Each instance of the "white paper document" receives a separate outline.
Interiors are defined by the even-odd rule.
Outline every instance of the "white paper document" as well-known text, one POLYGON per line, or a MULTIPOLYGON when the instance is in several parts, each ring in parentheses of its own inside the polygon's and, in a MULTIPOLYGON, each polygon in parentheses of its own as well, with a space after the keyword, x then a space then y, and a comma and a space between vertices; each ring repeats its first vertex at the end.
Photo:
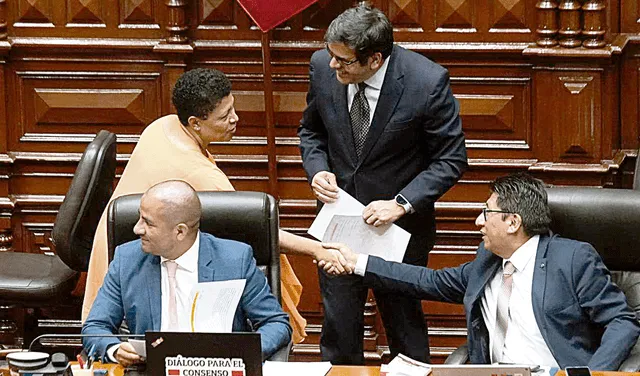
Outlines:
POLYGON ((132 346, 138 355, 144 358, 146 358, 146 341, 137 339, 130 338, 128 341, 132 346))
POLYGON ((335 203, 325 204, 310 227, 308 233, 323 242, 335 242, 344 243, 356 253, 377 256, 389 261, 401 262, 404 256, 411 235, 405 230, 394 224, 375 227, 366 223, 361 216, 365 206, 340 188, 339 197, 335 203))
POLYGON ((429 364, 423 363, 410 358, 402 354, 398 354, 390 363, 381 365, 380 376, 428 376, 431 372, 431 368, 429 364))
POLYGON ((246 279, 236 280, 218 281, 199 283, 192 289, 190 297, 191 304, 190 317, 191 332, 205 332, 228 333, 232 331, 233 320, 240 299, 244 290, 246 279))
POLYGON ((330 362, 284 362, 266 361, 263 365, 263 376, 299 375, 310 376, 324 376, 329 372, 332 366, 330 362))

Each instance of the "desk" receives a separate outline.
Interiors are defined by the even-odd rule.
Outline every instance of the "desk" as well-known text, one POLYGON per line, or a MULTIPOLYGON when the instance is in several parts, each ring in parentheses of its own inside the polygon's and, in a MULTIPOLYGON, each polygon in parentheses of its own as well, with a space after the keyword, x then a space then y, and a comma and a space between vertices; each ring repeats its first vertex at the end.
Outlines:
MULTIPOLYGON (((327 376, 379 376, 379 367, 375 366, 333 366, 327 376)), ((109 376, 124 376, 123 368, 119 366, 111 364, 101 365, 103 364, 96 363, 94 368, 99 369, 105 369, 109 370, 109 376)), ((599 372, 593 371, 592 376, 623 376, 640 375, 640 373, 609 372, 599 372)), ((564 376, 564 372, 562 370, 557 376, 564 376)), ((0 370, 0 375, 4 375, 3 370, 0 370)), ((8 369, 6 374, 8 376, 8 369)))
MULTIPOLYGON (((331 376, 379 376, 379 366, 333 366, 329 373, 326 375, 331 376)), ((123 376, 123 371, 122 367, 110 364, 106 365, 95 364, 95 368, 104 368, 109 369, 109 376, 123 376)), ((640 373, 612 372, 599 372, 593 371, 592 376, 623 376, 640 375, 640 373)), ((565 376, 564 371, 560 371, 556 376, 565 376)))

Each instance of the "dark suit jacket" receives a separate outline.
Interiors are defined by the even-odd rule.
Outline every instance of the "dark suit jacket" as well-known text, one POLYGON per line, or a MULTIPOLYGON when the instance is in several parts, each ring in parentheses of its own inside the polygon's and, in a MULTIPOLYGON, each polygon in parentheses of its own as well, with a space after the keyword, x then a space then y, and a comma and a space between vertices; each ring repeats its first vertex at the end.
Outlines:
MULTIPOLYGON (((159 331, 161 327, 161 282, 160 257, 142 252, 139 239, 119 246, 88 317, 82 328, 82 334, 104 334, 117 333, 122 322, 125 317, 131 333, 142 334, 149 330, 159 331)), ((246 279, 245 288, 234 317, 233 331, 251 331, 247 324, 247 318, 261 335, 262 352, 265 358, 290 342, 292 330, 288 321, 288 317, 270 291, 265 275, 257 268, 252 249, 249 245, 235 241, 217 238, 202 232, 200 238, 198 277, 199 282, 246 279)), ((85 338, 84 343, 86 349, 95 343, 97 354, 104 357, 107 348, 120 341, 116 338, 101 338, 85 338)))
MULTIPOLYGON (((535 318, 542 335, 560 367, 586 365, 595 370, 617 370, 637 340, 640 330, 635 314, 629 309, 624 295, 611 280, 609 272, 592 246, 588 244, 555 236, 541 236, 536 256, 532 290, 532 300, 535 318)), ((366 271, 365 283, 410 295, 420 299, 429 299, 464 304, 467 322, 470 362, 475 363, 490 363, 489 336, 481 311, 481 300, 485 288, 500 267, 502 259, 485 249, 482 243, 474 260, 456 267, 436 270, 388 262, 370 256, 366 271)))
MULTIPOLYGON (((459 107, 450 90, 448 71, 419 54, 394 46, 378 102, 360 160, 356 154, 349 117, 347 102, 347 86, 337 82, 335 71, 329 67, 330 55, 324 50, 313 53, 310 66, 310 86, 307 98, 307 105, 298 132, 304 168, 310 181, 317 172, 324 170, 334 172, 338 185, 365 205, 375 200, 390 200, 400 192, 411 204, 417 213, 403 216, 397 223, 416 236, 433 232, 424 230, 434 225, 433 205, 435 201, 455 183, 467 167, 466 150, 459 115, 459 107)), ((413 252, 425 252, 424 247, 413 252)))

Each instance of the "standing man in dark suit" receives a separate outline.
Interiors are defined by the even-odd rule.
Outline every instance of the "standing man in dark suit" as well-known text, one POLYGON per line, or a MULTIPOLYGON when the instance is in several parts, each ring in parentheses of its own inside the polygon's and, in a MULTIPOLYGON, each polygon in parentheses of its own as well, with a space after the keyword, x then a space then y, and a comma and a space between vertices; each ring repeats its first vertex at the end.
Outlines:
MULTIPOLYGON (((434 202, 455 184, 467 166, 466 150, 459 115, 459 106, 450 89, 448 72, 425 57, 393 45, 393 28, 383 12, 365 5, 346 10, 333 21, 325 34, 326 49, 313 54, 310 65, 310 84, 305 111, 298 131, 303 164, 315 195, 323 204, 336 201, 339 187, 366 205, 362 216, 368 224, 375 226, 396 223, 412 234, 403 262, 416 265, 426 265, 429 253, 435 242, 434 202)), ((336 364, 363 364, 363 311, 368 290, 357 277, 330 278, 320 272, 320 282, 325 313, 321 342, 322 358, 336 364)), ((389 295, 373 289, 382 316, 392 355, 403 353, 415 359, 429 361, 427 330, 420 302, 414 299, 389 295)))

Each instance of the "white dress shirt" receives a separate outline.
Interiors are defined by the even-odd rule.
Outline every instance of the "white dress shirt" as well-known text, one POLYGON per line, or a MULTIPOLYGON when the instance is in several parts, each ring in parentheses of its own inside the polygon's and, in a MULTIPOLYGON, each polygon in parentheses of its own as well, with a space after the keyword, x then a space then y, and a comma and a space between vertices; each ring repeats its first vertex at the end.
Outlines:
MULTIPOLYGON (((365 96, 369 105, 370 111, 369 110, 370 125, 372 122, 373 118, 380 94, 382 85, 385 77, 389 62, 389 57, 387 57, 383 64, 373 76, 363 82, 367 84, 365 91, 365 96)), ((348 103, 347 102, 349 111, 352 105, 354 96, 358 91, 358 84, 349 84, 348 87, 347 97, 348 103)))
POLYGON ((504 264, 509 261, 513 264, 516 270, 512 276, 512 290, 509 302, 509 319, 501 363, 509 363, 528 364, 558 367, 557 363, 546 343, 537 324, 533 311, 532 296, 533 274, 536 266, 535 259, 539 242, 539 236, 534 236, 514 252, 510 259, 505 259, 493 278, 485 288, 481 303, 481 310, 489 335, 490 342, 489 347, 492 352, 496 321, 498 295, 501 291, 502 277, 504 264))
MULTIPOLYGON (((177 310, 179 327, 177 331, 191 332, 190 315, 191 306, 189 299, 192 289, 198 282, 198 268, 200 237, 200 232, 198 231, 195 242, 185 253, 174 261, 179 265, 176 271, 176 290, 177 310)), ((169 260, 161 256, 161 331, 169 331, 169 284, 167 268, 165 263, 169 260)), ((113 362, 118 362, 115 358, 115 353, 120 345, 118 344, 107 348, 107 357, 113 362)))
MULTIPOLYGON (((483 297, 481 299, 481 310, 489 335, 489 348, 492 349, 496 321, 498 294, 501 289, 503 269, 505 263, 510 260, 516 269, 513 275, 512 291, 509 303, 509 320, 501 363, 527 364, 554 367, 559 367, 549 348, 543 338, 534 316, 532 300, 532 294, 533 274, 536 266, 535 261, 539 240, 539 236, 534 236, 513 253, 510 259, 505 259, 493 278, 485 288, 483 297)), ((354 274, 364 276, 368 261, 368 255, 359 254, 354 270, 354 274)))

